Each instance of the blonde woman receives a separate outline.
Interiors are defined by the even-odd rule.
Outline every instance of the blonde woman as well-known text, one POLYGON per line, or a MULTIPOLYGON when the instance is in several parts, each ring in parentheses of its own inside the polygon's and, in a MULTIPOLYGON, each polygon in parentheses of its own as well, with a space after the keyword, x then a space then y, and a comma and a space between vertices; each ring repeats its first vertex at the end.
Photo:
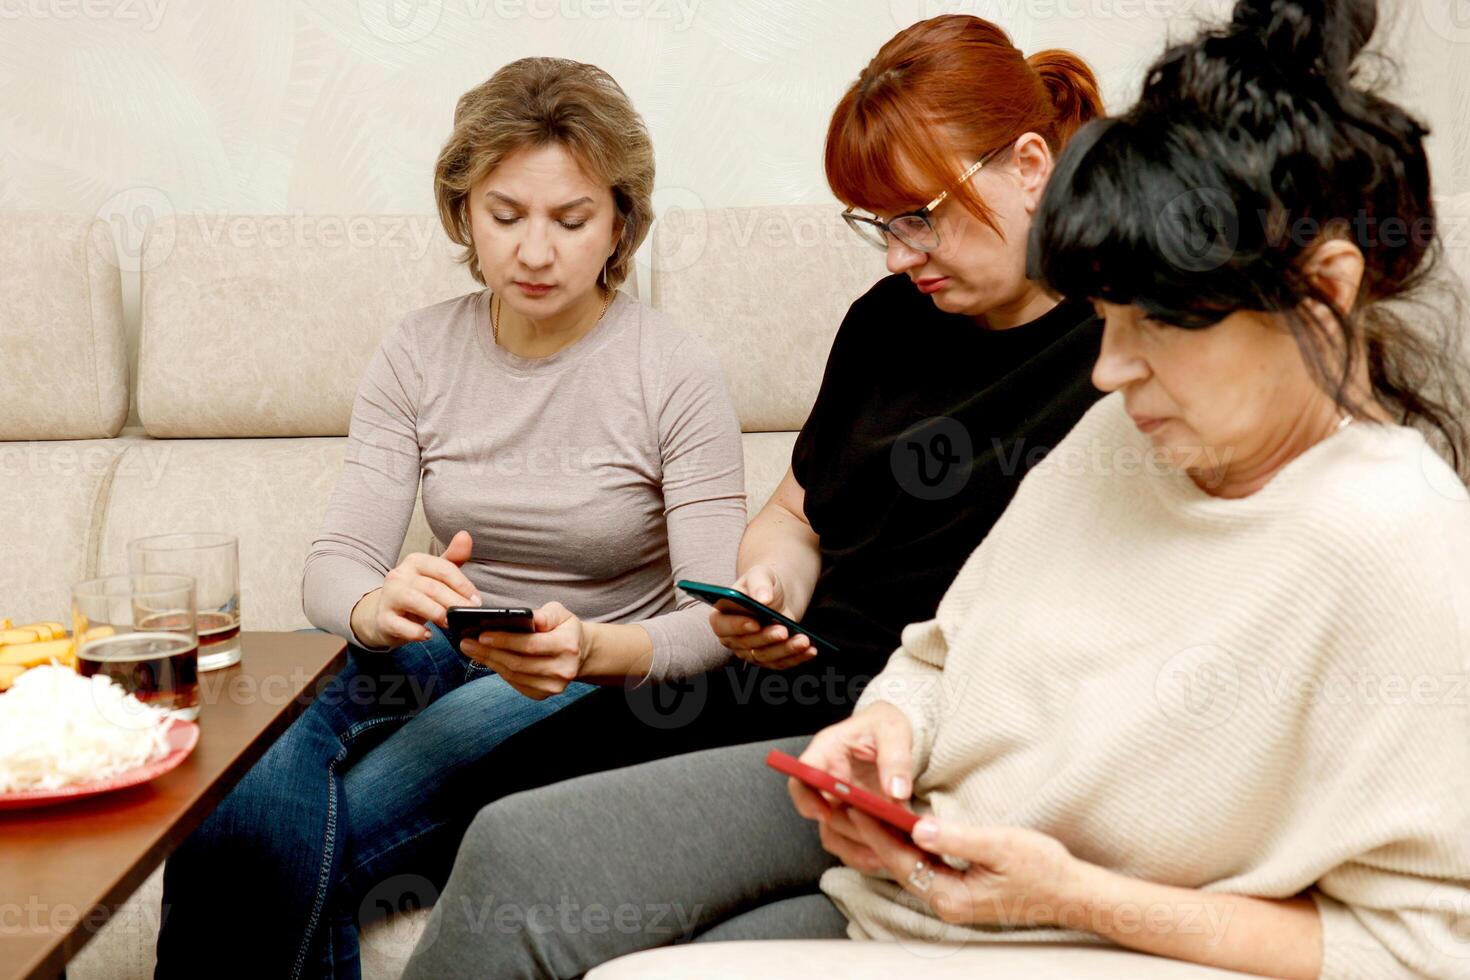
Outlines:
POLYGON ((432 897, 373 888, 400 871, 445 874, 455 846, 424 814, 453 771, 603 683, 656 681, 704 671, 727 657, 699 610, 673 593, 675 578, 730 581, 745 516, 739 429, 713 354, 694 337, 618 290, 649 227, 654 164, 647 131, 622 90, 600 68, 561 59, 529 58, 510 64, 461 98, 434 176, 441 219, 484 289, 410 314, 386 337, 358 389, 345 464, 303 575, 303 605, 311 622, 350 641, 348 666, 168 863, 157 976, 193 975, 206 960, 229 974, 279 977, 356 975, 359 913, 377 914, 432 897), (454 649, 444 633, 447 606, 476 605, 534 607, 534 634, 482 633, 454 649), (398 558, 420 483, 426 518, 446 551, 398 558), (220 922, 247 921, 254 938, 222 959, 209 948, 220 922))

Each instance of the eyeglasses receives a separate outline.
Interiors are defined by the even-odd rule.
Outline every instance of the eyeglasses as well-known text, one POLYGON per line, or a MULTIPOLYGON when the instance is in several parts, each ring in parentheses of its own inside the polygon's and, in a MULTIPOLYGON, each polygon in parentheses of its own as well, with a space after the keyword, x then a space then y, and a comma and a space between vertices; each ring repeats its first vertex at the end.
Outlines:
MULTIPOLYGON (((940 240, 931 218, 932 212, 952 193, 947 188, 921 209, 896 216, 885 222, 877 218, 855 213, 853 206, 842 211, 842 217, 849 227, 865 241, 884 251, 888 249, 890 235, 908 247, 923 252, 931 252, 939 247, 940 240)), ((978 172, 997 151, 993 151, 972 164, 955 182, 956 188, 978 172)))

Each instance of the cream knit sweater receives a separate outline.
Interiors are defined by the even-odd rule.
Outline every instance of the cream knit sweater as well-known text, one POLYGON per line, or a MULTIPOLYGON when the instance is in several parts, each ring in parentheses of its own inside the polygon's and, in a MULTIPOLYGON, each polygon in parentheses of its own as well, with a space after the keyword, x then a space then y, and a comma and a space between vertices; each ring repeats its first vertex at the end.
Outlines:
MULTIPOLYGON (((1309 888, 1323 919, 1324 977, 1470 977, 1470 501, 1451 470, 1413 429, 1359 422, 1349 426, 1289 463, 1264 489, 1245 499, 1215 499, 1158 461, 1115 395, 1102 399, 1032 474, 946 593, 933 620, 906 627, 901 646, 858 704, 887 700, 904 710, 915 730, 915 808, 972 824, 1028 827, 1054 836, 1080 858, 1141 879, 1210 891, 1286 898, 1309 888)), ((837 867, 820 884, 847 916, 852 939, 947 942, 1096 938, 1058 929, 1005 930, 944 925, 890 879, 837 867)), ((1199 929, 1224 928, 1201 912, 1199 929)))

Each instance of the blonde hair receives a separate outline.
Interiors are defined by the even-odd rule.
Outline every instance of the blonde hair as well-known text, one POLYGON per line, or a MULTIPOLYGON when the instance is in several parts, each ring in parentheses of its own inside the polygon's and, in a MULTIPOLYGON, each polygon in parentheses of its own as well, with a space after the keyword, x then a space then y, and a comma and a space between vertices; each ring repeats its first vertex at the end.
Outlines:
POLYGON ((620 238, 604 269, 607 286, 614 289, 627 279, 635 252, 648 233, 653 217, 651 198, 654 176, 654 155, 646 126, 619 85, 605 71, 592 65, 561 58, 531 57, 512 62, 457 100, 452 133, 438 156, 435 168, 435 198, 442 223, 451 240, 467 249, 457 260, 467 265, 476 281, 485 284, 471 234, 469 189, 518 149, 549 144, 562 145, 593 178, 609 186, 621 228, 620 238))

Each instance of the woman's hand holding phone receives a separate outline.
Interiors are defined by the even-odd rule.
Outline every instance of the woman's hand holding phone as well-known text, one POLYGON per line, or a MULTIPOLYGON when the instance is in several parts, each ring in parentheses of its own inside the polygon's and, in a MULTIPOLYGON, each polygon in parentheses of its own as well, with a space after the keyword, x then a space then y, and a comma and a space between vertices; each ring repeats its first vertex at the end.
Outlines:
POLYGON ((455 534, 441 557, 417 552, 408 555, 386 575, 382 587, 361 598, 351 613, 351 626, 360 643, 369 648, 393 647, 427 639, 431 634, 424 624, 431 622, 447 627, 446 609, 452 605, 480 605, 479 593, 460 568, 471 556, 472 540, 469 532, 462 530, 455 534))
MULTIPOLYGON (((774 624, 764 628, 738 605, 723 600, 712 609, 709 619, 712 629, 722 644, 738 658, 754 665, 779 670, 789 669, 817 655, 809 638, 801 634, 792 635, 784 625, 774 624)), ((783 584, 774 569, 766 565, 753 565, 734 583, 733 588, 794 620, 800 618, 789 607, 783 584)))
MULTIPOLYGON (((900 709, 888 702, 875 702, 843 721, 819 731, 798 760, 892 801, 905 802, 912 792, 912 727, 900 709)), ((849 808, 841 799, 814 790, 796 778, 788 779, 788 789, 798 814, 819 822, 823 847, 850 867, 868 874, 879 874, 886 865, 854 822, 849 808)))
POLYGON ((590 647, 591 629, 559 602, 550 602, 535 610, 533 633, 487 632, 461 642, 461 652, 473 660, 496 671, 518 692, 535 700, 542 700, 560 693, 581 675, 590 647))

